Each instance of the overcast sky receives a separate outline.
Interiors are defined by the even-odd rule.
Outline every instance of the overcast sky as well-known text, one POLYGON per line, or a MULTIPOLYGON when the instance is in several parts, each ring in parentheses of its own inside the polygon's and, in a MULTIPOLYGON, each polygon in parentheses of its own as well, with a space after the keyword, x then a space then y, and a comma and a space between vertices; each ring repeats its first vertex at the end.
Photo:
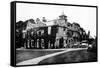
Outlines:
POLYGON ((82 7, 70 6, 66 6, 52 5, 47 5, 33 4, 21 3, 17 3, 16 18, 16 20, 17 22, 21 20, 24 21, 30 19, 34 19, 38 18, 42 19, 42 17, 46 17, 47 20, 51 20, 56 19, 60 16, 59 15, 63 14, 61 13, 64 12, 64 13, 67 17, 69 22, 71 23, 75 22, 79 23, 81 27, 83 27, 86 31, 86 33, 89 29, 90 31, 90 33, 92 37, 96 36, 96 8, 88 7, 82 7))

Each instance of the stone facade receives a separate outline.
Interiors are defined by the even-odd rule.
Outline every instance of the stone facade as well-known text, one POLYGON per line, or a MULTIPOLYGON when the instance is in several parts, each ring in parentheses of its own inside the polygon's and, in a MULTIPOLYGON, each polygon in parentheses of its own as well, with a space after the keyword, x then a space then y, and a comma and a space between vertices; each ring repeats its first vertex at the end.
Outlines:
POLYGON ((74 43, 75 44, 76 42, 80 42, 80 36, 82 35, 82 31, 79 29, 81 28, 79 24, 77 23, 72 23, 72 24, 67 21, 67 17, 63 12, 63 14, 59 16, 59 19, 53 20, 51 21, 55 24, 48 26, 42 22, 50 22, 48 21, 44 18, 43 17, 43 21, 39 21, 41 20, 38 18, 36 19, 36 23, 31 23, 31 21, 29 21, 27 22, 27 26, 25 30, 23 30, 23 39, 25 39, 24 42, 24 47, 27 48, 61 48, 72 47, 74 43))

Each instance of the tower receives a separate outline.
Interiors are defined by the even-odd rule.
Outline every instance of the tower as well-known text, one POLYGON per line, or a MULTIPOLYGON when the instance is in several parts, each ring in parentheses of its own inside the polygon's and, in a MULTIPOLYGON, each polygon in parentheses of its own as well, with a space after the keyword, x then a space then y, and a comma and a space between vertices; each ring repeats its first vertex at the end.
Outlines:
POLYGON ((67 17, 64 13, 63 11, 62 13, 59 17, 59 19, 67 21, 67 17))

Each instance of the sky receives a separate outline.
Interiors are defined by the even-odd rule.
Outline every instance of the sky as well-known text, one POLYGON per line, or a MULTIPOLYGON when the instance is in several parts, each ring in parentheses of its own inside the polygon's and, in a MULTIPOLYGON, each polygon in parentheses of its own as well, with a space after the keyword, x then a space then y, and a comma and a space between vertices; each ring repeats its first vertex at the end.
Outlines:
POLYGON ((37 4, 20 3, 17 3, 16 14, 16 22, 21 21, 19 20, 24 21, 25 21, 29 19, 35 19, 35 21, 37 17, 38 18, 42 19, 42 17, 45 17, 49 22, 49 20, 58 19, 59 16, 64 12, 65 15, 67 16, 68 22, 72 23, 74 22, 79 23, 81 27, 85 29, 86 32, 90 31, 90 35, 93 37, 96 36, 96 8, 90 7, 85 7, 71 6, 66 6, 52 5, 37 4))

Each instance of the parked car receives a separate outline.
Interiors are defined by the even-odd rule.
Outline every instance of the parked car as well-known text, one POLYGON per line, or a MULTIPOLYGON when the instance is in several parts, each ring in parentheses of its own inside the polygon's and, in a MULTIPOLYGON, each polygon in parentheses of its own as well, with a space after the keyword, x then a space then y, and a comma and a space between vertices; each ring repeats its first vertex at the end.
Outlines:
POLYGON ((88 48, 88 44, 89 45, 87 41, 85 40, 81 42, 81 47, 84 48, 88 48))

